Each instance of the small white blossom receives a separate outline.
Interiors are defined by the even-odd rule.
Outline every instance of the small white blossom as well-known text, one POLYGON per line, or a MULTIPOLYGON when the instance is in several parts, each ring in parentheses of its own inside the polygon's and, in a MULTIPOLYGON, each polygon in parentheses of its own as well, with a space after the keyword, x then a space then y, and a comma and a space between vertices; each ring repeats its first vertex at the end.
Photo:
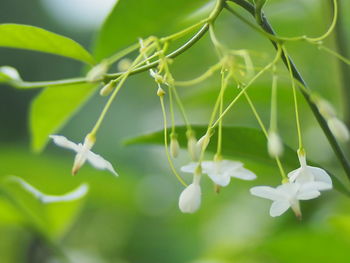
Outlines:
POLYGON ((259 197, 268 199, 273 201, 273 202, 270 208, 270 216, 275 217, 280 216, 290 208, 291 208, 297 217, 301 219, 301 212, 300 207, 299 200, 309 200, 319 197, 320 193, 314 183, 308 183, 302 185, 298 183, 285 183, 274 188, 269 186, 259 186, 251 188, 250 191, 251 194, 259 197))
POLYGON ((65 148, 72 150, 76 152, 76 154, 72 170, 73 175, 76 174, 83 164, 87 161, 93 166, 97 169, 103 170, 107 170, 111 172, 116 176, 118 176, 117 172, 113 168, 112 164, 99 155, 92 152, 91 149, 94 143, 94 139, 91 139, 89 135, 85 138, 83 145, 82 143, 77 144, 68 140, 68 139, 63 136, 57 135, 50 135, 50 138, 53 139, 54 143, 59 146, 65 148))
POLYGON ((272 131, 268 133, 268 151, 271 157, 277 157, 282 155, 283 151, 283 144, 281 141, 280 137, 277 133, 272 131))
POLYGON ((193 213, 197 211, 200 207, 201 203, 201 188, 199 182, 200 184, 200 175, 195 174, 194 177, 193 182, 184 189, 179 198, 179 207, 182 213, 193 213))
POLYGON ((294 170, 288 174, 289 180, 291 183, 296 182, 300 184, 311 183, 309 182, 315 183, 314 185, 318 187, 318 190, 328 190, 332 188, 332 181, 330 177, 326 171, 320 168, 307 165, 305 153, 302 151, 297 153, 299 154, 298 155, 300 164, 300 168, 294 170))
POLYGON ((333 118, 329 118, 327 121, 328 126, 335 137, 339 140, 344 142, 348 141, 350 137, 348 128, 347 127, 344 122, 339 119, 335 117, 331 117, 333 118))
MULTIPOLYGON (((204 161, 200 164, 202 164, 202 172, 208 175, 214 183, 220 186, 226 186, 230 183, 231 177, 233 177, 244 180, 253 180, 257 177, 254 173, 243 167, 243 163, 235 161, 225 160, 218 160, 216 161, 204 161)), ((181 167, 181 171, 189 173, 193 173, 198 165, 199 164, 193 162, 185 166, 181 167)))

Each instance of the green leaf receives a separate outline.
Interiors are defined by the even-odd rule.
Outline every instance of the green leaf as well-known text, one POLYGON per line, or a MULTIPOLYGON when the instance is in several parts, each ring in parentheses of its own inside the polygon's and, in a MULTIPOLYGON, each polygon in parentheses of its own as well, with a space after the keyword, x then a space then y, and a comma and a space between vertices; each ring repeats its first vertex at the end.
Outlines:
POLYGON ((23 49, 38 51, 67 57, 88 63, 89 64, 93 64, 95 63, 93 58, 88 51, 87 51, 79 44, 71 39, 45 30, 37 27, 25 25, 15 24, 0 24, 0 47, 5 47, 23 49))
POLYGON ((178 1, 166 0, 162 1, 156 0, 119 0, 116 4, 103 26, 101 30, 95 46, 95 54, 98 60, 108 57, 120 49, 137 42, 139 37, 146 37, 152 35, 162 36, 166 33, 174 33, 181 21, 181 28, 186 27, 190 21, 186 21, 187 25, 183 22, 183 18, 190 13, 198 9, 209 1, 207 0, 195 0, 191 1, 185 0, 176 0, 178 1))
POLYGON ((32 146, 33 150, 38 152, 41 151, 48 141, 49 135, 54 133, 60 129, 73 115, 90 97, 94 92, 97 85, 88 83, 86 84, 68 85, 57 86, 53 88, 47 88, 40 93, 34 100, 32 103, 30 111, 30 129, 32 137, 32 146))
POLYGON ((61 237, 73 222, 82 204, 83 198, 86 194, 88 190, 87 185, 83 184, 70 193, 59 195, 48 195, 43 193, 19 177, 12 176, 5 179, 2 185, 3 191, 6 192, 7 199, 12 204, 12 208, 16 209, 18 214, 22 215, 22 221, 18 220, 21 223, 28 223, 48 237, 52 239, 57 239, 61 237))
MULTIPOLYGON (((224 156, 230 159, 238 159, 256 162, 263 165, 276 166, 275 160, 270 157, 267 151, 266 138, 262 131, 253 128, 243 127, 227 127, 223 127, 222 134, 223 138, 222 152, 224 156)), ((164 144, 164 131, 158 131, 156 132, 129 139, 125 143, 126 145, 143 144, 158 144, 160 145, 164 144)), ((284 147, 284 153, 281 159, 284 168, 288 169, 287 171, 293 170, 300 166, 296 152, 286 145, 284 147)), ((177 125, 176 130, 180 147, 185 148, 187 147, 186 131, 186 127, 177 125)), ((333 179, 333 181, 335 188, 344 193, 350 196, 350 191, 343 185, 339 179, 332 174, 328 172, 333 179)), ((214 134, 211 138, 210 142, 207 148, 208 152, 216 153, 216 148, 217 134, 214 134)), ((206 133, 207 128, 206 126, 194 126, 193 129, 199 138, 206 133)), ((320 167, 320 166, 312 162, 308 162, 311 164, 320 167)))

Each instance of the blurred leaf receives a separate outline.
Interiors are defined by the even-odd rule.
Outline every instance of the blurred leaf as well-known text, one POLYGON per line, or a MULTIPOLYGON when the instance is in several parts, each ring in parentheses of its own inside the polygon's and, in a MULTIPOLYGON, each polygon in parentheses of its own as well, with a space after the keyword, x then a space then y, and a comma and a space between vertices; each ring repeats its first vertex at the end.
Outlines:
MULTIPOLYGON (((223 127, 223 155, 232 158, 241 158, 263 163, 269 165, 276 165, 275 160, 270 157, 267 151, 266 139, 263 133, 259 130, 246 127, 227 127, 223 127)), ((163 131, 156 132, 130 139, 125 142, 127 145, 138 144, 164 144, 163 131)), ((286 166, 293 168, 299 165, 296 153, 292 149, 285 145, 285 151, 282 160, 286 166)), ((178 134, 178 139, 181 147, 186 148, 187 146, 186 131, 186 127, 182 126, 177 126, 176 131, 178 134)), ((217 152, 216 145, 217 135, 215 132, 210 141, 207 150, 213 153, 217 152)), ((193 129, 196 133, 198 139, 206 133, 207 127, 205 126, 194 126, 193 129)))
POLYGON ((21 214, 23 222, 25 222, 31 225, 46 236, 55 239, 60 238, 73 222, 82 203, 82 200, 88 190, 87 186, 84 184, 80 186, 71 192, 63 195, 48 195, 43 193, 22 179, 17 177, 11 176, 4 181, 2 186, 8 199, 16 210, 21 214))
MULTIPOLYGON (((227 126, 223 127, 222 134, 223 143, 222 147, 223 155, 234 160, 237 158, 257 162, 265 165, 276 166, 276 163, 274 159, 270 157, 267 151, 266 138, 262 131, 253 128, 243 127, 231 127, 227 126)), ((164 132, 162 131, 155 132, 129 139, 125 143, 126 145, 141 144, 164 144, 164 132)), ((300 166, 296 152, 288 146, 284 145, 284 153, 281 159, 283 166, 289 170, 295 169, 300 166)), ((182 126, 177 126, 176 131, 178 134, 178 139, 181 148, 187 148, 186 127, 182 126)), ((334 187, 344 194, 350 195, 350 191, 341 183, 341 181, 332 174, 328 172, 333 179, 334 187)), ((207 151, 214 153, 217 151, 216 145, 217 137, 215 133, 211 138, 207 151)), ((199 137, 203 136, 206 132, 207 128, 206 126, 194 126, 193 129, 199 137)), ((310 164, 321 167, 312 162, 309 162, 310 164)))
POLYGON ((34 100, 32 103, 30 113, 30 127, 32 138, 32 147, 34 151, 41 151, 47 142, 50 134, 54 133, 62 127, 72 116, 89 98, 95 90, 96 84, 86 83, 88 84, 83 84, 59 86, 52 88, 47 88, 40 93, 34 100))
POLYGON ((191 12, 195 11, 206 3, 208 3, 208 0, 193 0, 195 1, 181 0, 174 1, 168 0, 161 1, 157 0, 119 0, 116 4, 103 26, 97 39, 94 52, 98 60, 110 56, 118 50, 136 42, 138 38, 167 33, 174 32, 177 23, 183 22, 181 24, 182 28, 187 26, 190 21, 186 21, 187 25, 184 25, 182 18, 191 12))
POLYGON ((89 64, 94 64, 94 60, 92 56, 79 44, 71 39, 45 30, 37 27, 25 25, 13 24, 1 24, 0 27, 0 47, 5 47, 31 50, 54 54, 71 58, 88 63, 89 64))

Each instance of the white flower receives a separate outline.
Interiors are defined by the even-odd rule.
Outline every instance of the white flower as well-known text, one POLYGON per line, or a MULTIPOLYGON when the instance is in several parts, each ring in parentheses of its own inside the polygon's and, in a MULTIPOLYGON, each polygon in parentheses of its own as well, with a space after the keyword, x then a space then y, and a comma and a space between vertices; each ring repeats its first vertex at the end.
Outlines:
MULTIPOLYGON (((219 160, 217 161, 206 161, 202 162, 202 172, 208 175, 214 183, 218 185, 223 187, 228 185, 232 177, 244 180, 253 180, 257 177, 254 173, 248 170, 243 167, 243 163, 235 161, 225 160, 219 160)), ((185 166, 181 167, 181 171, 189 173, 193 173, 198 165, 198 163, 193 163, 193 162, 185 166)))
POLYGON ((78 187, 72 191, 62 195, 49 195, 45 194, 31 185, 21 178, 14 176, 10 177, 10 179, 14 181, 19 183, 23 189, 30 193, 37 199, 41 202, 46 204, 50 203, 63 202, 67 202, 74 201, 80 199, 85 196, 89 189, 89 188, 87 184, 82 184, 78 187))
POLYGON ((335 117, 334 117, 327 119, 327 123, 329 128, 335 137, 339 140, 344 142, 348 141, 350 137, 348 128, 347 127, 344 122, 339 119, 335 117))
POLYGON ((283 151, 283 145, 279 136, 277 133, 272 131, 268 133, 268 151, 271 157, 277 157, 282 155, 283 151))
POLYGON ((320 168, 307 165, 306 161, 306 157, 304 153, 302 152, 298 152, 299 161, 301 166, 301 167, 293 171, 288 174, 289 180, 291 182, 296 182, 300 184, 303 184, 313 182, 314 182, 316 186, 317 184, 318 190, 328 190, 332 188, 332 181, 330 177, 326 171, 320 168))
POLYGON ((295 214, 298 218, 301 218, 301 212, 300 207, 299 200, 308 200, 316 198, 321 195, 317 187, 314 183, 307 183, 302 185, 297 183, 285 183, 274 188, 269 186, 260 186, 254 187, 250 189, 250 193, 253 195, 271 200, 274 201, 273 202, 270 208, 270 216, 274 217, 282 215, 285 212, 291 207, 295 214))
POLYGON ((196 212, 199 208, 201 203, 201 188, 199 183, 200 181, 200 175, 194 175, 193 183, 192 183, 185 188, 181 194, 179 198, 179 207, 182 213, 192 213, 196 212))
POLYGON ((50 138, 52 138, 55 144, 61 147, 69 149, 74 151, 77 153, 75 157, 72 172, 74 176, 83 164, 87 161, 93 166, 97 169, 103 170, 105 169, 110 171, 116 176, 118 176, 117 172, 113 168, 112 164, 99 155, 96 154, 91 151, 90 150, 94 144, 94 140, 89 137, 91 136, 87 135, 84 141, 84 144, 77 144, 68 140, 68 139, 63 136, 57 135, 50 135, 50 138))

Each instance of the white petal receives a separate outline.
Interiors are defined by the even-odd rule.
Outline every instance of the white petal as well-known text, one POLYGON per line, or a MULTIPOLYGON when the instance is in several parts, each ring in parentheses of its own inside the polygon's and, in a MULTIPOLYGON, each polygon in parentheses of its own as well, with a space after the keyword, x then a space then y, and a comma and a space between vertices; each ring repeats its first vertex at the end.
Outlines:
POLYGON ((239 168, 243 166, 243 163, 238 161, 225 160, 221 160, 223 161, 220 161, 221 170, 222 169, 225 171, 230 170, 234 170, 239 168))
POLYGON ((184 213, 192 213, 196 212, 199 208, 201 203, 201 189, 199 185, 198 184, 194 184, 192 183, 182 192, 179 198, 179 206, 180 210, 184 213))
POLYGON ((300 192, 307 191, 317 190, 318 191, 328 190, 332 189, 332 184, 330 184, 323 182, 309 182, 311 183, 306 183, 301 185, 300 192))
POLYGON ((55 144, 61 147, 73 150, 77 152, 78 152, 81 147, 80 147, 75 143, 69 140, 65 137, 60 135, 50 135, 49 137, 52 139, 55 144))
MULTIPOLYGON (((198 165, 198 163, 194 162, 192 162, 186 165, 181 167, 181 170, 182 172, 191 173, 193 174, 195 171, 198 165)), ((204 163, 203 161, 202 165, 204 163)), ((203 167, 202 168, 203 170, 203 167)))
POLYGON ((299 190, 301 185, 297 183, 285 183, 283 184, 278 186, 276 189, 280 194, 282 197, 283 195, 285 199, 286 198, 290 200, 295 199, 296 195, 299 190))
POLYGON ((227 186, 230 182, 230 178, 231 179, 229 175, 221 173, 217 173, 213 172, 212 173, 208 173, 208 175, 213 182, 218 185, 223 187, 227 186))
POLYGON ((87 161, 96 168, 99 169, 104 170, 104 169, 108 170, 114 174, 116 176, 118 176, 117 172, 114 169, 111 163, 99 155, 89 151, 87 155, 87 161))
POLYGON ((229 173, 231 177, 233 177, 244 180, 252 180, 256 179, 257 176, 252 172, 249 170, 242 167, 239 168, 234 170, 229 173))
POLYGON ((250 189, 250 193, 253 195, 264 198, 272 200, 279 200, 284 197, 275 189, 275 188, 267 186, 257 186, 250 189))
POLYGON ((316 190, 312 190, 308 191, 304 191, 297 194, 297 199, 300 200, 310 200, 316 198, 320 196, 320 192, 316 190))
POLYGON ((307 167, 311 172, 314 176, 314 180, 317 181, 326 183, 332 185, 332 181, 330 177, 326 171, 322 169, 317 167, 307 166, 307 167))
POLYGON ((273 202, 270 208, 270 216, 275 217, 282 215, 285 212, 289 209, 291 205, 290 204, 287 200, 278 200, 273 202))
POLYGON ((44 203, 65 202, 76 200, 82 198, 88 191, 88 186, 87 184, 83 184, 71 192, 67 193, 63 195, 48 195, 43 193, 19 177, 14 176, 10 178, 19 183, 23 189, 24 189, 33 195, 35 198, 44 203))
POLYGON ((292 171, 289 173, 288 172, 288 177, 290 182, 295 182, 296 178, 298 177, 301 170, 301 168, 297 168, 299 169, 296 169, 292 171))

